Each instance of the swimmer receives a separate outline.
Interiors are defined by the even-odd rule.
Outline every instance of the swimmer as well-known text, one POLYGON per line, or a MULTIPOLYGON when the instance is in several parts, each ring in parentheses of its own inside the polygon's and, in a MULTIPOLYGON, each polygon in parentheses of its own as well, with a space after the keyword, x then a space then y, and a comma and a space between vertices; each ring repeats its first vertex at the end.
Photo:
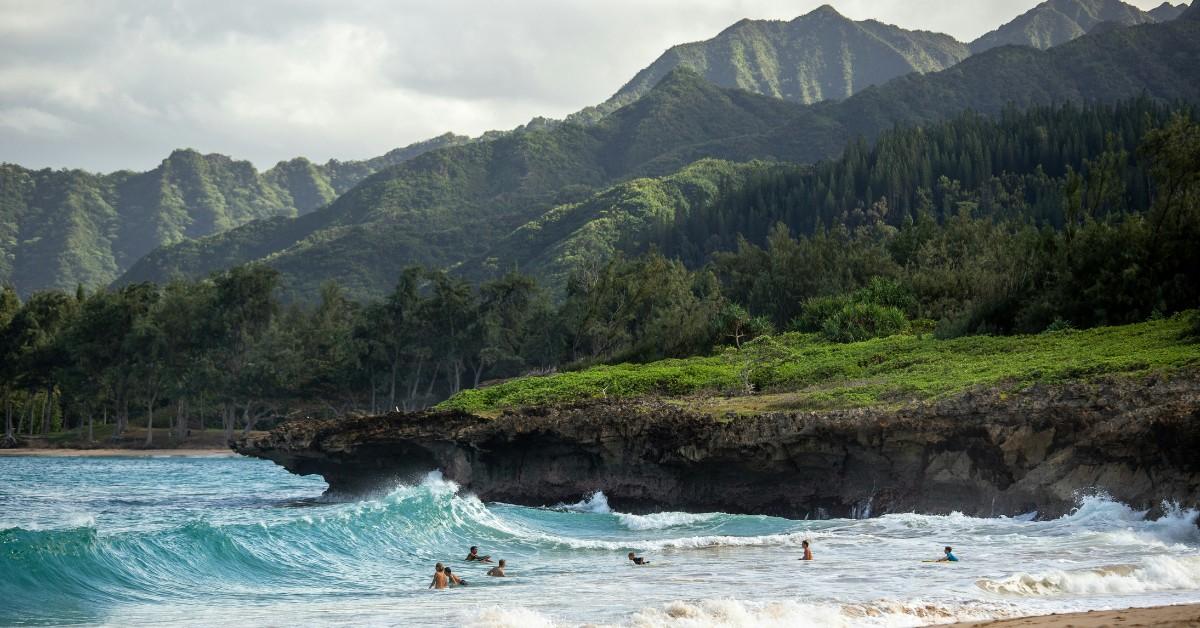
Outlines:
POLYGON ((449 580, 447 576, 447 571, 441 562, 438 562, 435 566, 435 573, 432 581, 428 588, 433 589, 446 589, 449 585, 449 580))
POLYGON ((952 546, 945 546, 944 551, 945 556, 942 558, 937 560, 936 562, 958 562, 957 558, 952 552, 952 546))
POLYGON ((444 572, 450 586, 468 586, 467 582, 451 572, 453 570, 449 567, 445 567, 444 572))
POLYGON ((505 571, 506 563, 505 559, 499 559, 497 566, 491 568, 485 575, 496 577, 505 577, 505 571))
POLYGON ((808 540, 803 540, 802 545, 804 552, 803 556, 800 560, 810 561, 813 560, 813 556, 812 552, 810 548, 810 544, 808 540))
POLYGON ((490 555, 480 556, 478 554, 478 546, 470 546, 469 553, 465 560, 470 561, 477 561, 487 563, 491 562, 490 555))
POLYGON ((651 562, 642 557, 637 557, 634 552, 628 552, 628 559, 636 565, 646 565, 651 562))

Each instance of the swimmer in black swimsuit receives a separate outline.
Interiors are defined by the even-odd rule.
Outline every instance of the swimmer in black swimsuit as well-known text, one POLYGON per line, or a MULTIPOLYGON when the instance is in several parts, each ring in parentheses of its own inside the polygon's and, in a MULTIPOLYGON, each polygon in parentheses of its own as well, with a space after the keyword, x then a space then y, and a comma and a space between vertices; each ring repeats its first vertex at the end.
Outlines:
POLYGON ((650 563, 650 561, 646 560, 642 557, 637 557, 634 552, 629 552, 628 559, 632 561, 636 565, 646 565, 650 563))

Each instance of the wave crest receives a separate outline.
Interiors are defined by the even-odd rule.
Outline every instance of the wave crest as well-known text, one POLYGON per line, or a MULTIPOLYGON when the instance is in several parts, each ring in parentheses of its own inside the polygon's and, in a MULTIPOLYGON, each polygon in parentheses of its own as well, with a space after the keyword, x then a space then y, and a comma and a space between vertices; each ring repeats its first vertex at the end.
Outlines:
POLYGON ((1168 556, 1150 556, 1139 565, 1113 565, 1090 569, 1051 572, 1040 574, 1021 573, 999 580, 981 579, 976 584, 980 588, 993 593, 1017 596, 1053 596, 1071 594, 1079 595, 1130 594, 1169 590, 1187 590, 1200 588, 1200 557, 1175 558, 1168 556))

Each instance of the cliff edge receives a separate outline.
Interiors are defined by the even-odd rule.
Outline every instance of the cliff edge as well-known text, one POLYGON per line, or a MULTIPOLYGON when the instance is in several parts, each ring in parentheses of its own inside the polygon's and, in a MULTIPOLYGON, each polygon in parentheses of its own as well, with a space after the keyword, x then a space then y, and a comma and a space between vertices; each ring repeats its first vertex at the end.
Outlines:
POLYGON ((509 411, 493 419, 456 411, 404 413, 336 420, 301 420, 235 443, 237 452, 274 461, 294 473, 323 475, 333 493, 356 493, 384 487, 434 469, 484 500, 536 506, 575 501, 597 490, 604 491, 614 509, 631 512, 673 510, 768 514, 799 518, 866 516, 895 512, 950 513, 990 516, 1037 512, 1045 518, 1068 512, 1081 492, 1104 492, 1134 507, 1156 509, 1166 500, 1193 507, 1200 498, 1200 371, 1169 376, 1115 377, 1010 390, 999 387, 973 390, 937 401, 887 407, 715 417, 660 399, 600 401, 509 411))

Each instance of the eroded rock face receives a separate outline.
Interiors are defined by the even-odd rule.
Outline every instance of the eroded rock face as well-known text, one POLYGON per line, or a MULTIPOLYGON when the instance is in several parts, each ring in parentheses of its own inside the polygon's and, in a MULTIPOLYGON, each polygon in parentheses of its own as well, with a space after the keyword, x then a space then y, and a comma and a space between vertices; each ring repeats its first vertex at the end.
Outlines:
POLYGON ((334 492, 362 492, 437 469, 483 500, 542 506, 573 501, 601 489, 615 509, 632 512, 674 510, 772 514, 796 518, 877 515, 889 512, 962 513, 986 516, 1035 512, 1054 517, 1072 508, 1080 492, 1103 491, 1132 506, 1154 509, 1167 499, 1189 506, 1200 502, 1200 377, 1199 373, 1170 378, 1104 380, 1070 385, 1034 387, 1020 392, 985 391, 969 393, 931 404, 836 411, 779 413, 719 420, 655 400, 603 402, 529 409, 490 420, 453 412, 410 413, 330 421, 296 421, 235 445, 238 452, 272 460, 297 474, 322 474, 334 492))

